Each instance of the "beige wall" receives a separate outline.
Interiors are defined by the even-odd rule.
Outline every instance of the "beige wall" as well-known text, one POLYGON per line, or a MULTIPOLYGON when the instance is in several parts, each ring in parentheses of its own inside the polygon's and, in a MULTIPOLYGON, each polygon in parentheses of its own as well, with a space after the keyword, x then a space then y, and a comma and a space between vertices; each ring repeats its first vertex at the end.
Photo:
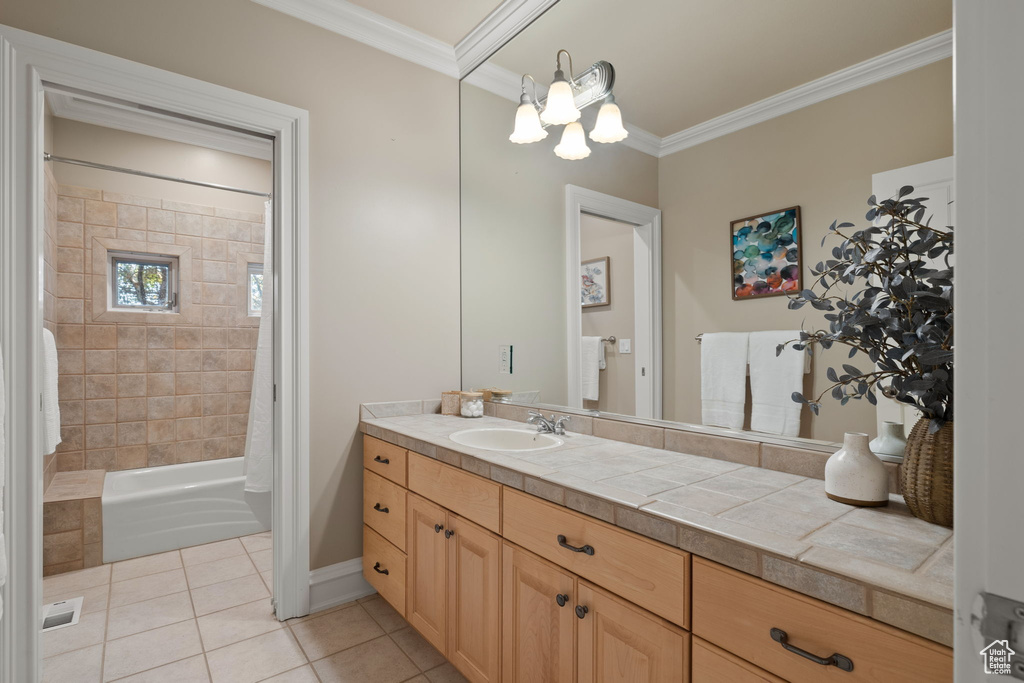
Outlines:
POLYGON ((565 185, 571 184, 648 205, 657 206, 657 159, 624 146, 590 143, 592 154, 585 162, 564 161, 552 153, 562 128, 556 127, 546 140, 526 146, 509 143, 516 104, 466 83, 462 87, 462 223, 463 285, 462 312, 464 388, 496 386, 521 391, 540 390, 540 401, 563 405, 567 402, 565 294, 565 185), (498 375, 498 346, 506 344, 514 345, 514 375, 498 375))
MULTIPOLYGON (((632 225, 587 214, 581 217, 581 231, 580 248, 582 261, 609 256, 610 302, 608 306, 581 308, 582 335, 606 338, 613 334, 618 339, 634 337, 635 322, 634 309, 634 229, 632 225)), ((607 368, 599 373, 599 401, 584 401, 585 408, 626 415, 635 415, 636 398, 635 383, 635 355, 618 353, 618 344, 604 343, 607 368)))
POLYGON ((359 402, 435 395, 459 382, 459 327, 458 82, 447 77, 244 0, 178 0, 174 2, 97 0, 84 5, 73 0, 5 0, 0 7, 0 23, 6 24, 306 109, 310 112, 311 432, 310 475, 311 565, 314 569, 361 555, 361 444, 357 434, 359 402))
MULTIPOLYGON (((663 215, 665 418, 700 423, 699 352, 692 338, 699 332, 795 329, 824 322, 811 310, 788 311, 784 297, 757 301, 732 301, 730 258, 727 243, 730 220, 800 204, 805 285, 808 272, 834 245, 819 246, 833 219, 863 225, 872 174, 953 154, 951 60, 945 60, 797 111, 661 159, 659 171, 659 193, 663 215)), ((875 432, 874 408, 865 401, 853 401, 843 408, 826 396, 820 415, 800 435, 838 441, 845 431, 875 432)), ((838 348, 815 359, 814 385, 819 392, 828 385, 824 372, 830 363, 842 363, 848 354, 838 348)))
MULTIPOLYGON (((53 118, 54 155, 135 169, 176 177, 214 183, 269 193, 272 189, 273 180, 271 162, 263 160, 60 118, 53 118)), ((112 192, 250 212, 263 212, 264 198, 68 164, 51 162, 56 178, 61 184, 102 189, 112 192)))

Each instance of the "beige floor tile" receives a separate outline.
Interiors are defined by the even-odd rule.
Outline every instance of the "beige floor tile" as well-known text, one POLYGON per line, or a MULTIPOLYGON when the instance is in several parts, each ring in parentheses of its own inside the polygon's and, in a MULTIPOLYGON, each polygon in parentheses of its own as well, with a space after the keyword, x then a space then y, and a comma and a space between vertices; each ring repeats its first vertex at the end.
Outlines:
POLYGON ((249 553, 250 557, 259 572, 272 570, 273 566, 273 552, 270 548, 249 553))
POLYGON ((197 616, 201 616, 232 607, 262 599, 269 599, 270 593, 261 578, 256 574, 243 577, 194 589, 191 592, 194 608, 197 616))
POLYGON ((242 537, 240 540, 246 550, 250 553, 272 548, 272 540, 270 532, 263 532, 265 533, 242 537))
POLYGON ((273 592, 273 574, 272 570, 264 571, 259 573, 268 591, 273 592))
POLYGON ((320 683, 310 664, 302 667, 283 673, 268 679, 263 683, 320 683))
POLYGON ((209 614, 199 618, 198 623, 205 651, 211 651, 271 631, 284 628, 274 615, 269 600, 262 599, 256 601, 209 614))
POLYGON ((44 601, 52 595, 63 595, 104 584, 110 582, 111 569, 110 565, 102 565, 97 567, 70 572, 44 578, 43 583, 44 601))
POLYGON ((447 663, 426 673, 427 679, 432 683, 468 683, 468 680, 460 673, 459 673, 451 663, 447 663))
POLYGON ((185 570, 190 588, 193 589, 238 578, 256 573, 256 569, 246 553, 241 555, 195 565, 187 565, 185 570))
POLYGON ((85 614, 106 610, 108 606, 110 588, 110 584, 105 583, 101 585, 71 592, 59 595, 52 595, 44 597, 44 603, 49 604, 78 597, 83 597, 82 613, 85 614))
POLYGON ((375 595, 370 598, 360 602, 362 606, 380 626, 385 632, 389 633, 406 627, 408 624, 395 609, 378 595, 375 595))
POLYGON ((306 658, 288 629, 281 629, 207 653, 207 658, 214 683, 254 683, 306 664, 306 658))
POLYGON ((391 639, 385 636, 348 649, 313 663, 314 668, 322 681, 334 683, 399 683, 417 675, 418 669, 391 639))
POLYGON ((245 554, 245 548, 237 538, 223 541, 181 549, 181 555, 185 566, 200 564, 238 555, 245 554))
POLYGON ((445 657, 411 627, 392 632, 390 636, 403 651, 421 670, 425 671, 439 666, 445 663, 445 657))
POLYGON ((43 657, 48 658, 60 654, 104 642, 107 613, 104 611, 81 615, 78 624, 54 630, 41 634, 43 657))
POLYGON ((120 581, 168 571, 183 567, 179 551, 174 551, 125 560, 113 564, 112 581, 120 581))
POLYGON ((42 683, 68 683, 72 681, 76 683, 100 683, 102 674, 103 644, 97 644, 92 646, 44 659, 42 663, 42 683))
POLYGON ((110 609, 108 617, 107 639, 112 640, 194 618, 191 597, 186 591, 110 609))
POLYGON ((197 627, 194 619, 107 642, 104 660, 104 681, 110 681, 200 654, 202 650, 197 627))
POLYGON ((118 683, 209 683, 209 678, 204 655, 198 655, 124 678, 118 680, 118 683))
POLYGON ((110 606, 112 608, 184 591, 187 590, 184 571, 179 569, 117 582, 111 585, 110 606))
POLYGON ((428 678, 424 675, 421 674, 405 682, 406 683, 430 683, 428 678))
POLYGON ((362 607, 358 605, 351 606, 295 625, 291 627, 306 654, 311 661, 316 660, 384 635, 383 631, 362 607))

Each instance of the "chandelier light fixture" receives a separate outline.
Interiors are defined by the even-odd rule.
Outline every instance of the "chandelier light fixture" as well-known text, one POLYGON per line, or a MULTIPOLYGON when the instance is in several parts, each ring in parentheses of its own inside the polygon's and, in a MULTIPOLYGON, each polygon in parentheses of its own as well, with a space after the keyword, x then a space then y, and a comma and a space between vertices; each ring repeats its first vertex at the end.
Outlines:
POLYGON ((572 59, 567 50, 562 49, 556 53, 556 69, 546 97, 537 99, 536 82, 528 73, 522 76, 522 93, 516 114, 514 131, 508 139, 515 144, 527 144, 544 140, 548 136, 547 126, 565 125, 559 144, 554 149, 554 153, 561 158, 569 160, 585 159, 591 152, 580 120, 582 109, 598 102, 602 103, 593 129, 589 134, 590 139, 599 143, 615 143, 629 136, 622 123, 622 116, 612 91, 615 78, 614 68, 609 62, 599 61, 578 75, 573 76, 572 59), (562 68, 561 58, 564 52, 569 64, 568 78, 562 68), (532 82, 533 96, 528 95, 526 86, 527 78, 532 82))

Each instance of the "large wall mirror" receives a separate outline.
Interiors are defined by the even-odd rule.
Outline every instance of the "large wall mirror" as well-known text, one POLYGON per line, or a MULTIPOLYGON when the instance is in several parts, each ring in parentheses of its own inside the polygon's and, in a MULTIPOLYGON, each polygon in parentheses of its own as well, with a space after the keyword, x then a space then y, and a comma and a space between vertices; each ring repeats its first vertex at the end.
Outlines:
POLYGON ((796 370, 754 362, 781 335, 825 326, 822 312, 787 308, 787 293, 812 283, 811 268, 831 252, 827 228, 836 219, 864 226, 868 195, 902 183, 926 186, 935 194, 936 221, 948 220, 953 146, 952 61, 948 56, 953 3, 943 0, 847 0, 842 2, 741 0, 677 2, 661 0, 561 0, 468 76, 461 85, 463 389, 500 388, 514 391, 512 401, 700 425, 722 423, 710 402, 725 399, 742 412, 731 427, 800 439, 839 441, 845 431, 876 433, 878 421, 898 407, 824 401, 819 415, 781 403, 771 408, 791 417, 774 421, 756 413, 749 383, 798 383, 803 393, 816 396, 831 385, 825 371, 847 359, 842 348, 816 354, 796 370), (509 140, 524 90, 530 100, 546 98, 560 49, 561 69, 581 86, 575 97, 580 104, 610 77, 603 61, 613 66, 612 92, 629 135, 619 142, 595 142, 590 136, 605 98, 581 109, 582 140, 591 152, 580 160, 555 155, 580 156, 580 130, 552 124, 541 141, 519 145, 509 140), (716 377, 738 372, 751 376, 742 394, 723 397, 710 390, 716 377), (743 333, 743 356, 722 333, 743 333))

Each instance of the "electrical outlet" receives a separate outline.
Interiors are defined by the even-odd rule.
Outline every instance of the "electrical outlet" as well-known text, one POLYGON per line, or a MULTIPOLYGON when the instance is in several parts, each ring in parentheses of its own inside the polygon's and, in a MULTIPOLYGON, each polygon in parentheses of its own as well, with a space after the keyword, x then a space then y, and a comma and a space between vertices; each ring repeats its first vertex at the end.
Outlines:
POLYGON ((618 339, 618 352, 621 354, 631 354, 631 339, 618 339))
POLYGON ((499 348, 499 374, 510 375, 513 373, 513 345, 501 345, 499 348))

